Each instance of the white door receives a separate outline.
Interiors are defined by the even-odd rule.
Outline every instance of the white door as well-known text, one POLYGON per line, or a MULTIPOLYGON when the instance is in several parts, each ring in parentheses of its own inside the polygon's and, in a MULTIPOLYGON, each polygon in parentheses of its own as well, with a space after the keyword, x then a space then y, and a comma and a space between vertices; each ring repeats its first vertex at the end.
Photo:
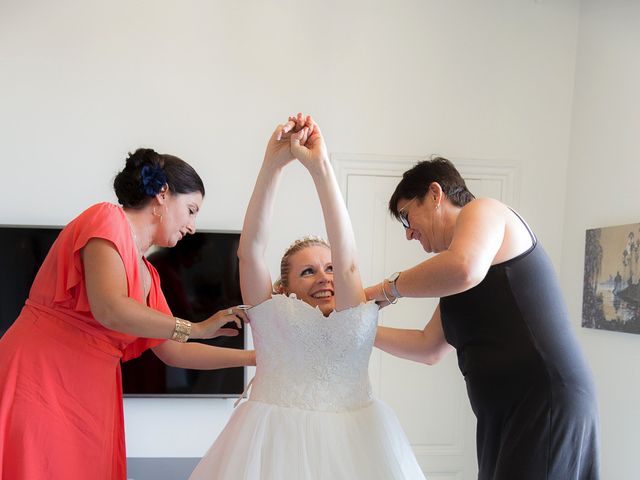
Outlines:
MULTIPOLYGON (((458 369, 455 351, 436 366, 428 366, 400 359, 374 349, 370 365, 370 375, 375 395, 389 405, 396 413, 408 437, 420 464, 429 480, 469 480, 477 478, 477 467, 475 445, 475 419, 470 408, 463 379, 458 369)), ((396 271, 405 269, 427 258, 419 243, 406 241, 403 227, 388 215, 387 203, 404 170, 415 162, 396 163, 382 170, 379 163, 357 161, 355 166, 352 158, 346 160, 334 157, 334 162, 352 220, 359 251, 359 259, 364 285, 370 285, 396 271)), ((393 327, 422 329, 431 316, 438 299, 405 299, 381 311, 380 324, 393 327)), ((507 186, 512 175, 481 172, 477 175, 477 164, 469 175, 458 165, 471 191, 477 196, 488 196, 505 200, 505 193, 512 191, 512 186, 507 186)))

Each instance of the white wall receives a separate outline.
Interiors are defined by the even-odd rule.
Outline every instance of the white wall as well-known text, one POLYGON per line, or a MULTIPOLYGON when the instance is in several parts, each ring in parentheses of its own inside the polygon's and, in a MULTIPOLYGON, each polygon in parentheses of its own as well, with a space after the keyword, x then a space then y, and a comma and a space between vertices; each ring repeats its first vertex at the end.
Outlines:
MULTIPOLYGON (((276 122, 299 110, 313 113, 322 126, 332 152, 395 155, 427 155, 433 153, 464 159, 506 160, 520 164, 519 208, 535 229, 558 266, 560 262, 573 87, 579 0, 554 1, 514 0, 276 1, 74 1, 3 0, 0 4, 0 134, 3 200, 0 204, 0 223, 64 224, 90 203, 113 198, 109 183, 123 163, 126 152, 142 145, 181 156, 198 168, 208 187, 207 199, 199 220, 201 228, 239 230, 266 140, 276 122)), ((150 400, 126 400, 128 453, 132 456, 201 456, 232 410, 226 400, 150 400)), ((283 182, 269 255, 274 271, 280 251, 300 233, 323 233, 320 211, 310 182, 299 168, 291 167, 283 182)))
MULTIPOLYGON (((569 169, 566 193, 565 230, 562 253, 562 285, 566 295, 571 316, 579 326, 581 316, 585 237, 585 229, 640 222, 639 182, 640 176, 640 142, 638 132, 640 124, 640 27, 640 3, 622 0, 582 0, 581 8, 569 169)), ((638 463, 637 448, 640 443, 640 374, 637 366, 640 362, 640 336, 579 328, 578 332, 594 372, 601 408, 603 479, 629 479, 638 477, 638 463)), ((562 191, 548 193, 553 197, 565 195, 562 191)))

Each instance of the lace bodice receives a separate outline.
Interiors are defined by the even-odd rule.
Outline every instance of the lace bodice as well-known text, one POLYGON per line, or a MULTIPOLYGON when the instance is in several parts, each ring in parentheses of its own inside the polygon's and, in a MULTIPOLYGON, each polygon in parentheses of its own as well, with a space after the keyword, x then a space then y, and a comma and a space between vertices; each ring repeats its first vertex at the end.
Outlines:
POLYGON ((371 390, 368 373, 368 365, 377 327, 378 307, 375 303, 368 303, 324 316, 321 311, 295 298, 275 294, 272 298, 252 308, 248 313, 251 323, 257 360, 257 368, 250 399, 285 406, 324 411, 343 411, 362 407, 371 401, 371 390))

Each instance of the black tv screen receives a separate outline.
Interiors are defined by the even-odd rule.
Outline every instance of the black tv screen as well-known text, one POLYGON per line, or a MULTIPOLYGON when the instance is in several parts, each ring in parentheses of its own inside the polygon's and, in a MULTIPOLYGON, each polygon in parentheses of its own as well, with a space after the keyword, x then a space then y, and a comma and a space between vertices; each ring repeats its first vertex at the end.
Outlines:
POLYGON ((39 268, 60 231, 60 227, 40 227, 0 226, 0 336, 4 334, 18 316, 28 296, 29 291, 39 268))
MULTIPOLYGON (((239 285, 237 250, 240 234, 236 232, 200 231, 193 235, 189 235, 172 248, 154 248, 147 253, 147 258, 159 272, 163 291, 174 316, 194 321, 199 321, 207 318, 218 310, 242 303, 239 285)), ((151 351, 146 351, 141 357, 122 364, 123 382, 123 391, 126 396, 235 396, 242 393, 244 386, 244 368, 240 367, 208 371, 191 370, 165 366, 151 351)), ((18 315, 24 304, 35 276, 47 253, 60 231, 60 227, 0 226, 0 336, 4 334, 18 315)), ((244 328, 237 337, 220 337, 202 342, 212 345, 241 349, 245 347, 244 328)))

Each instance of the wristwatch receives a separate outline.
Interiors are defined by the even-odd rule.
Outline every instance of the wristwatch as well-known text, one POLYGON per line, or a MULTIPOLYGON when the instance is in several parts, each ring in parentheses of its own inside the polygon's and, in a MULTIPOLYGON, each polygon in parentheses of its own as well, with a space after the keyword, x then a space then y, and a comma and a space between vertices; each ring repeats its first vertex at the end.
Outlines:
POLYGON ((398 291, 396 284, 396 282, 399 277, 401 273, 402 272, 395 272, 387 279, 390 285, 392 295, 396 298, 402 298, 402 296, 398 291))

